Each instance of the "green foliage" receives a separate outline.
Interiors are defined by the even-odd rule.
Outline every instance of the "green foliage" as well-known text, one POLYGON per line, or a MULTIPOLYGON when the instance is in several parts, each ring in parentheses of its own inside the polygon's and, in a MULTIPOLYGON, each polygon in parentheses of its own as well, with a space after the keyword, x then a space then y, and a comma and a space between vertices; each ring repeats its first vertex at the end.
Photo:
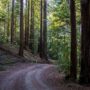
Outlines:
POLYGON ((0 43, 6 43, 6 40, 4 36, 2 34, 0 37, 0 43))
MULTIPOLYGON (((70 30, 70 15, 69 4, 68 0, 47 0, 48 2, 47 15, 48 21, 47 19, 48 25, 48 30, 47 34, 48 42, 48 56, 52 59, 57 63, 59 68, 63 70, 63 71, 67 73, 69 69, 70 63, 70 35, 71 31, 70 30)), ((7 41, 7 35, 6 35, 8 28, 7 30, 8 23, 9 25, 9 34, 10 32, 11 16, 11 1, 13 0, 0 0, 0 43, 6 43, 7 41), (4 30, 4 21, 6 25, 5 33, 4 30), (9 17, 8 14, 8 4, 9 6, 9 17)), ((38 44, 40 32, 40 0, 34 0, 34 27, 35 31, 34 36, 34 53, 36 54, 38 51, 38 44)), ((17 46, 20 44, 19 41, 19 23, 20 5, 19 0, 15 0, 15 10, 14 14, 15 18, 15 42, 17 46)), ((77 25, 77 33, 78 47, 77 52, 78 50, 78 61, 80 58, 80 26, 80 0, 76 0, 76 9, 77 25)), ((24 1, 24 18, 25 18, 27 10, 26 6, 24 1)), ((31 17, 30 20, 31 22, 31 17)), ((25 20, 24 23, 25 24, 25 20)), ((25 27, 25 25, 23 26, 25 27)))
POLYGON ((60 29, 52 30, 51 31, 50 33, 49 31, 49 35, 52 36, 48 38, 49 47, 48 45, 49 51, 49 55, 52 59, 56 60, 57 63, 61 70, 62 69, 64 70, 62 71, 68 72, 69 68, 70 58, 70 32, 67 32, 70 30, 66 30, 69 28, 65 27, 61 27, 60 29))
MULTIPOLYGON (((56 0, 54 1, 55 0, 51 1, 51 3, 49 7, 49 12, 48 10, 49 14, 48 18, 49 22, 48 35, 48 45, 49 53, 49 57, 55 60, 56 60, 56 62, 58 66, 59 69, 61 70, 61 69, 66 73, 68 73, 70 68, 70 47, 71 39, 69 38, 71 38, 70 34, 71 36, 70 25, 70 17, 69 2, 66 0, 56 0)), ((80 0, 76 0, 76 9, 77 25, 77 34, 78 46, 77 50, 78 54, 78 60, 79 61, 80 61, 80 56, 79 58, 80 54, 80 0)), ((78 66, 79 64, 79 62, 78 62, 78 66)))

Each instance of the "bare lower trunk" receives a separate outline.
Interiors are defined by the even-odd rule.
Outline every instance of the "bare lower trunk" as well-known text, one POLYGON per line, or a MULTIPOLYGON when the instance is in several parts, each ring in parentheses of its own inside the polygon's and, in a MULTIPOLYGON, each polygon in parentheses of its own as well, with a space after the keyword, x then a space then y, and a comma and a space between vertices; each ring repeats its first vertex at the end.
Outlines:
POLYGON ((10 13, 9 15, 9 1, 8 4, 8 17, 7 28, 7 43, 9 41, 10 33, 10 28, 9 30, 10 26, 9 17, 10 13))
POLYGON ((11 45, 14 41, 14 8, 15 0, 12 0, 12 8, 11 21, 11 45))
POLYGON ((76 33, 76 15, 75 4, 75 0, 70 0, 70 9, 71 17, 70 15, 71 19, 71 60, 70 73, 70 77, 72 80, 76 80, 77 74, 77 46, 76 33))
POLYGON ((30 3, 29 0, 27 0, 26 4, 27 2, 26 7, 26 11, 25 24, 25 48, 29 47, 29 9, 30 5, 29 7, 30 3))
POLYGON ((48 60, 47 53, 47 0, 44 0, 44 3, 43 14, 44 12, 43 17, 43 56, 46 61, 48 60))
POLYGON ((82 0, 81 1, 81 15, 82 29, 82 34, 81 39, 82 37, 81 42, 81 64, 80 79, 80 83, 84 84, 88 84, 89 83, 90 85, 90 0, 84 0, 86 1, 82 0))
POLYGON ((42 47, 43 39, 43 35, 41 34, 43 34, 42 21, 42 9, 43 5, 42 4, 42 0, 41 0, 41 4, 40 2, 41 5, 40 10, 41 14, 40 12, 40 36, 39 40, 38 51, 41 58, 43 57, 43 51, 42 53, 43 49, 43 45, 42 47))
POLYGON ((22 36, 24 36, 23 23, 23 0, 20 0, 20 42, 19 55, 22 56, 23 56, 23 52, 24 44, 24 39, 23 41, 24 37, 22 36))
POLYGON ((31 0, 31 17, 30 30, 30 39, 29 48, 30 48, 32 53, 34 53, 34 2, 35 1, 31 0))

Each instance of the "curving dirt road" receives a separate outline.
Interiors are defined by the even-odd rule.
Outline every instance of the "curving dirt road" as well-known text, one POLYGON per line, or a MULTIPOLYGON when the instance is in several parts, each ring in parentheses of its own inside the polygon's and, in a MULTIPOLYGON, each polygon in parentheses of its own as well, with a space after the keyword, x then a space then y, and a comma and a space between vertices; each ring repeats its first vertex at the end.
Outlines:
POLYGON ((56 67, 54 65, 44 64, 22 64, 18 63, 20 64, 13 66, 15 67, 11 66, 11 67, 6 70, 8 71, 1 71, 0 74, 0 90, 90 90, 90 87, 87 87, 81 86, 77 84, 71 82, 65 83, 64 80, 63 74, 59 74, 57 71, 56 67))
POLYGON ((48 75, 47 71, 48 69, 53 68, 55 67, 53 65, 43 64, 36 64, 31 66, 30 66, 26 68, 14 71, 10 71, 9 74, 6 75, 0 84, 0 90, 53 90, 53 88, 45 82, 44 75, 46 72, 48 75))

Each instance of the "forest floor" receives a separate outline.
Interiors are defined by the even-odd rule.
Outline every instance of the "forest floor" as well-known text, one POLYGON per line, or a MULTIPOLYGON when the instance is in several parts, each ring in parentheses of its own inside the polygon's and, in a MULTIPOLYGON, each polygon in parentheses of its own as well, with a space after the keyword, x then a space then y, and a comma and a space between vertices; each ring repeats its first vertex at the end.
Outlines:
MULTIPOLYGON (((19 49, 19 48, 9 44, 5 45, 7 44, 2 44, 4 45, 0 45, 0 49, 3 51, 7 52, 7 54, 12 55, 15 57, 20 58, 18 61, 18 59, 12 60, 13 62, 22 61, 34 63, 42 63, 46 60, 41 60, 41 58, 36 54, 32 54, 30 50, 31 49, 24 50, 24 55, 25 56, 21 57, 18 55, 19 49)), ((11 61, 10 58, 9 61, 11 61)))
POLYGON ((0 90, 90 90, 90 87, 81 86, 81 85, 67 81, 65 79, 65 75, 63 73, 59 73, 56 66, 52 64, 47 64, 33 63, 29 62, 23 63, 22 61, 27 59, 21 57, 17 57, 17 56, 11 54, 6 51, 0 50, 0 65, 1 63, 0 67, 2 66, 3 68, 1 72, 0 70, 0 90))

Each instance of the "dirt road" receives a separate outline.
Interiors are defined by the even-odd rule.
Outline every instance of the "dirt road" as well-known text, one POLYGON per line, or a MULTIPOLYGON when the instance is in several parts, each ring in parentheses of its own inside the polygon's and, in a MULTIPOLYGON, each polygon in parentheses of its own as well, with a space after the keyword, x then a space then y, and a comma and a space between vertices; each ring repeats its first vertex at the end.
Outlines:
POLYGON ((60 75, 57 71, 56 67, 54 65, 46 64, 17 64, 19 65, 14 65, 16 66, 12 67, 5 71, 1 71, 0 74, 0 90, 90 90, 90 88, 88 87, 81 86, 77 84, 73 83, 65 83, 63 79, 64 79, 61 73, 60 75))
POLYGON ((43 64, 36 64, 34 65, 33 65, 29 67, 22 69, 14 71, 11 70, 6 76, 7 77, 4 77, 0 86, 0 90, 53 90, 52 87, 51 87, 46 83, 45 83, 44 79, 45 81, 44 76, 45 71, 47 74, 47 70, 54 67, 53 65, 43 64))

